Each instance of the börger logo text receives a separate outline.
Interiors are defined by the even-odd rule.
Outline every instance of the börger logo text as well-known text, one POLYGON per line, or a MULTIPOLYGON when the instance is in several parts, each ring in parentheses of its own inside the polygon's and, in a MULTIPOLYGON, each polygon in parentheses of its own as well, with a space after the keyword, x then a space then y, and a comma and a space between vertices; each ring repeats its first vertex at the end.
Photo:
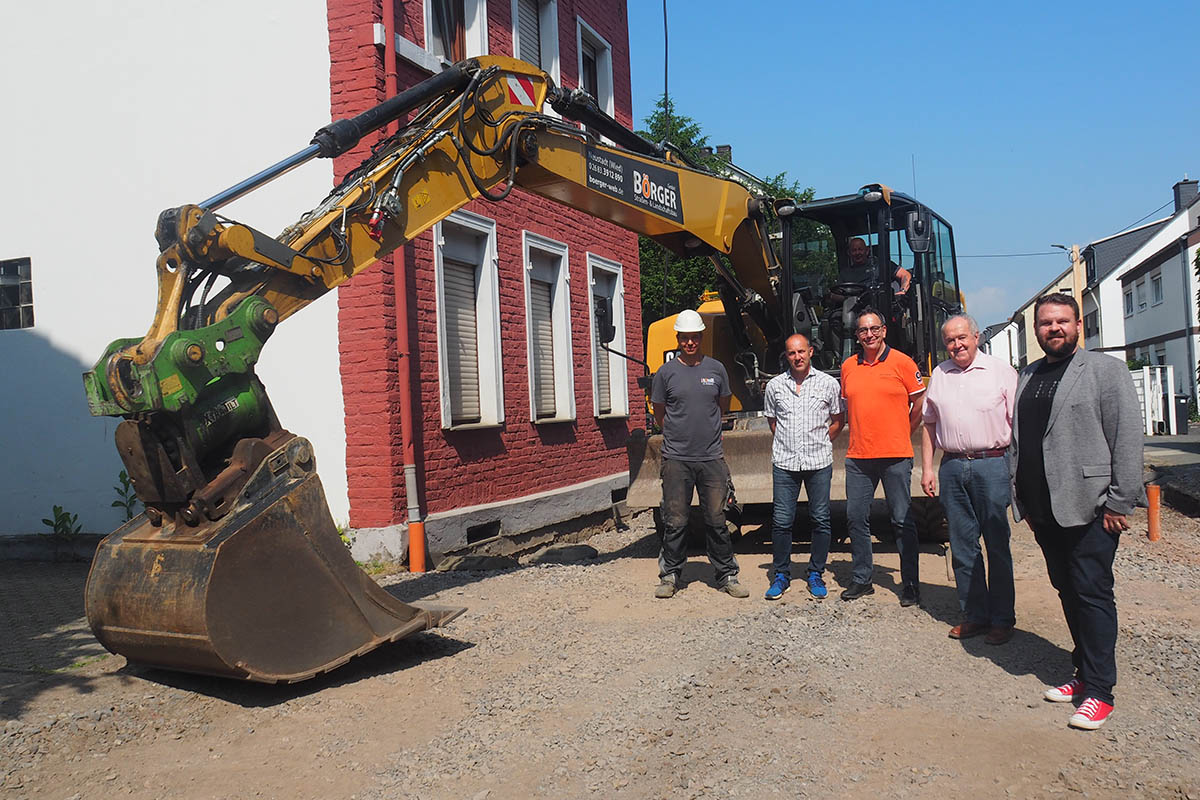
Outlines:
POLYGON ((648 176, 634 169, 633 174, 633 190, 635 194, 640 194, 646 199, 673 210, 677 210, 677 193, 673 187, 665 186, 656 183, 648 176))

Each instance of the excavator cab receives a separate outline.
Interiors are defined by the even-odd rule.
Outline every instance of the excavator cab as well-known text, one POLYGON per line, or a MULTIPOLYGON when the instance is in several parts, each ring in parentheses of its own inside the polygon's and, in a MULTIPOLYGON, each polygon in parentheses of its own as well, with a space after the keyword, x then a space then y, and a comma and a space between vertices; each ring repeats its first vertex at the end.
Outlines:
POLYGON ((810 335, 816 350, 814 361, 819 369, 836 371, 856 347, 855 318, 867 306, 880 311, 888 327, 888 343, 911 355, 926 371, 945 356, 939 332, 944 319, 961 310, 952 228, 945 220, 917 200, 879 184, 869 184, 854 194, 820 199, 798 205, 784 222, 793 228, 789 253, 796 303, 796 330, 810 335))

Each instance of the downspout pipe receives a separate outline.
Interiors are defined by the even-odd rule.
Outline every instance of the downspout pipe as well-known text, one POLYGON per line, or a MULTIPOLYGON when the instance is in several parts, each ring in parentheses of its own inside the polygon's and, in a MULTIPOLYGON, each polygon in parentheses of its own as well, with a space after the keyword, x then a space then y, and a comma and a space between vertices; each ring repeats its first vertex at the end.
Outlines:
MULTIPOLYGON (((409 544, 409 567, 411 572, 422 573, 426 568, 426 549, 416 462, 416 447, 414 435, 412 362, 409 332, 409 300, 407 288, 407 261, 403 246, 393 251, 392 255, 395 303, 398 391, 400 398, 400 420, 403 470, 407 511, 406 519, 409 544)), ((397 97, 398 83, 395 38, 395 0, 382 0, 384 39, 383 61, 385 76, 385 101, 397 97)), ((384 131, 385 136, 392 132, 390 121, 384 131)))

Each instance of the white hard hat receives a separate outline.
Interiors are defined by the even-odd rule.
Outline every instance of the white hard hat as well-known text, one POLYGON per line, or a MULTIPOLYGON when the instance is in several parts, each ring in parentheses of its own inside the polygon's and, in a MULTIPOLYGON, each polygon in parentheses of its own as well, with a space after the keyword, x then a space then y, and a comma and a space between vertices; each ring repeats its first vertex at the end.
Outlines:
POLYGON ((676 332, 689 333, 701 332, 705 330, 705 325, 703 320, 699 314, 694 310, 686 309, 679 313, 673 328, 676 332))

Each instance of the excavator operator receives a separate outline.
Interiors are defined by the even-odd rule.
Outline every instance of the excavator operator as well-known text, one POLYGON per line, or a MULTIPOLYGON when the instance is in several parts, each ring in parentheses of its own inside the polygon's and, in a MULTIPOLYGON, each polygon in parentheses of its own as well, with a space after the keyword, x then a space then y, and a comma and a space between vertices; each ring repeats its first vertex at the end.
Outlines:
MULTIPOLYGON (((847 243, 850 260, 848 266, 841 270, 839 278, 840 283, 869 284, 875 281, 874 264, 869 247, 861 237, 854 237, 847 243)), ((889 262, 892 271, 891 280, 894 292, 899 296, 907 293, 911 285, 912 275, 909 270, 889 262)), ((838 295, 837 299, 845 299, 838 295)))

